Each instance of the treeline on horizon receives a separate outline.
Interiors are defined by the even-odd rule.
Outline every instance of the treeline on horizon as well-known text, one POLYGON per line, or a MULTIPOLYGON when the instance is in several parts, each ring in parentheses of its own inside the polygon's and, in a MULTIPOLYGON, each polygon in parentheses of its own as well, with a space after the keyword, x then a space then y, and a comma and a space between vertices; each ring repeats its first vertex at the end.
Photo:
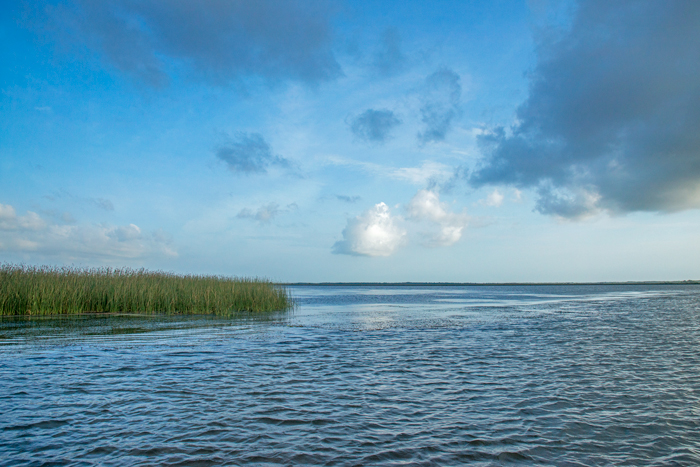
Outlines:
POLYGON ((197 275, 179 275, 167 272, 125 268, 93 268, 38 266, 5 263, 0 266, 0 315, 45 315, 86 313, 211 314, 223 315, 242 311, 259 312, 288 310, 293 304, 286 288, 264 279, 197 275))

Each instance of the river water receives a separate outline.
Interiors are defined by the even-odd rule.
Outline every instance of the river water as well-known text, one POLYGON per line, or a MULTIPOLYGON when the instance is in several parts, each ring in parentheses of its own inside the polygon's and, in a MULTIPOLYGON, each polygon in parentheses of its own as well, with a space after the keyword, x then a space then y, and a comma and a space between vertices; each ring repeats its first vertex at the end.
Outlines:
POLYGON ((299 304, 293 312, 261 316, 242 314, 231 318, 122 316, 62 318, 0 319, 0 465, 515 465, 700 465, 700 286, 628 286, 360 287, 296 286, 289 289, 299 304))

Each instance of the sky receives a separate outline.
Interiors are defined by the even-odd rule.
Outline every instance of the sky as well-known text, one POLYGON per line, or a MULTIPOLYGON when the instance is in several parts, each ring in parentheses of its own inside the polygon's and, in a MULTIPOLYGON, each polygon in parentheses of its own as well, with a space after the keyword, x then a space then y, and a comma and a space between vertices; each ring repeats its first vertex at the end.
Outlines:
POLYGON ((36 264, 157 269, 181 273, 263 277, 284 282, 386 281, 467 282, 615 281, 700 279, 700 6, 695 0, 364 1, 226 0, 6 1, 0 18, 0 176, 0 262, 36 264))

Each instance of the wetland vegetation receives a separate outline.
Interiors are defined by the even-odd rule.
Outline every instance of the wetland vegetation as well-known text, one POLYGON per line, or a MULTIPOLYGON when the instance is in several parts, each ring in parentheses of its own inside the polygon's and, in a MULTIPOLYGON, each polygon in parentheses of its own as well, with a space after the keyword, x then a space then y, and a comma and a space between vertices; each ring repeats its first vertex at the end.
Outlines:
POLYGON ((292 308, 292 301, 286 288, 264 279, 197 275, 180 275, 166 272, 124 268, 85 268, 17 265, 8 263, 0 265, 0 315, 46 315, 92 313, 123 313, 210 314, 223 315, 241 311, 260 312, 285 310, 292 308))

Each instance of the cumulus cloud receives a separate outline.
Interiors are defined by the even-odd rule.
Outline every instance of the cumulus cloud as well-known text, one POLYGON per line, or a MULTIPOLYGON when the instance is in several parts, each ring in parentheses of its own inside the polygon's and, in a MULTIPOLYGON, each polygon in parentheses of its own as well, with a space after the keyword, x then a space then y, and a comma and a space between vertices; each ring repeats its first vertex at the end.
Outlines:
POLYGON ((271 148, 262 135, 255 133, 251 133, 239 132, 216 150, 216 157, 225 162, 231 171, 239 173, 266 173, 269 166, 278 166, 284 168, 290 168, 291 164, 287 159, 273 154, 271 148))
POLYGON ((462 234, 468 223, 469 219, 465 212, 459 213, 450 212, 446 203, 440 201, 438 193, 433 191, 424 189, 419 191, 407 205, 408 219, 416 221, 430 224, 428 230, 423 232, 424 244, 428 246, 449 246, 460 240, 462 234))
POLYGON ((0 231, 35 231, 40 230, 46 227, 46 224, 36 212, 29 211, 23 216, 18 216, 13 206, 0 204, 0 231))
POLYGON ((396 73, 404 69, 406 65, 406 58, 401 49, 401 39, 396 29, 388 28, 383 33, 381 39, 380 46, 374 55, 372 63, 372 67, 381 75, 388 76, 396 73))
POLYGON ((482 205, 493 207, 500 207, 504 200, 504 196, 498 189, 494 189, 486 198, 480 201, 482 205))
POLYGON ((162 231, 151 234, 144 233, 137 225, 113 226, 103 224, 97 225, 67 225, 46 221, 37 214, 30 211, 23 216, 17 215, 13 206, 0 204, 0 251, 29 254, 42 258, 57 257, 66 260, 107 260, 115 258, 129 258, 133 259, 156 256, 165 257, 178 256, 172 245, 172 239, 162 231))
POLYGON ((167 82, 167 69, 169 65, 183 66, 195 76, 212 82, 223 83, 248 76, 257 76, 273 80, 284 79, 317 82, 334 78, 342 72, 331 51, 332 40, 329 20, 333 9, 330 1, 276 0, 202 0, 195 2, 187 0, 112 0, 108 1, 68 0, 58 3, 43 1, 30 4, 28 16, 36 29, 64 45, 71 45, 97 53, 113 67, 154 85, 167 82))
POLYGON ((400 225, 401 219, 397 216, 392 216, 389 207, 383 202, 376 205, 359 216, 349 220, 342 233, 343 240, 336 242, 333 247, 332 253, 367 256, 388 256, 395 252, 405 241, 406 232, 400 225))
POLYGON ((602 210, 615 214, 639 211, 669 212, 700 207, 700 56, 700 3, 680 0, 649 0, 629 1, 581 0, 569 31, 556 40, 546 39, 539 44, 537 65, 531 77, 529 96, 517 111, 517 124, 510 129, 496 128, 479 138, 485 157, 483 164, 468 177, 471 185, 509 184, 518 188, 534 188, 539 194, 536 211, 568 218, 581 218, 602 210))
POLYGON ((390 110, 379 110, 369 109, 364 112, 353 119, 350 123, 350 128, 355 136, 365 141, 375 143, 383 143, 388 139, 393 128, 401 124, 401 120, 390 110))
POLYGON ((421 143, 436 142, 443 141, 451 128, 454 120, 459 114, 460 110, 461 88, 459 75, 450 69, 445 68, 437 71, 426 78, 421 98, 420 114, 424 129, 418 134, 418 138, 421 143))

